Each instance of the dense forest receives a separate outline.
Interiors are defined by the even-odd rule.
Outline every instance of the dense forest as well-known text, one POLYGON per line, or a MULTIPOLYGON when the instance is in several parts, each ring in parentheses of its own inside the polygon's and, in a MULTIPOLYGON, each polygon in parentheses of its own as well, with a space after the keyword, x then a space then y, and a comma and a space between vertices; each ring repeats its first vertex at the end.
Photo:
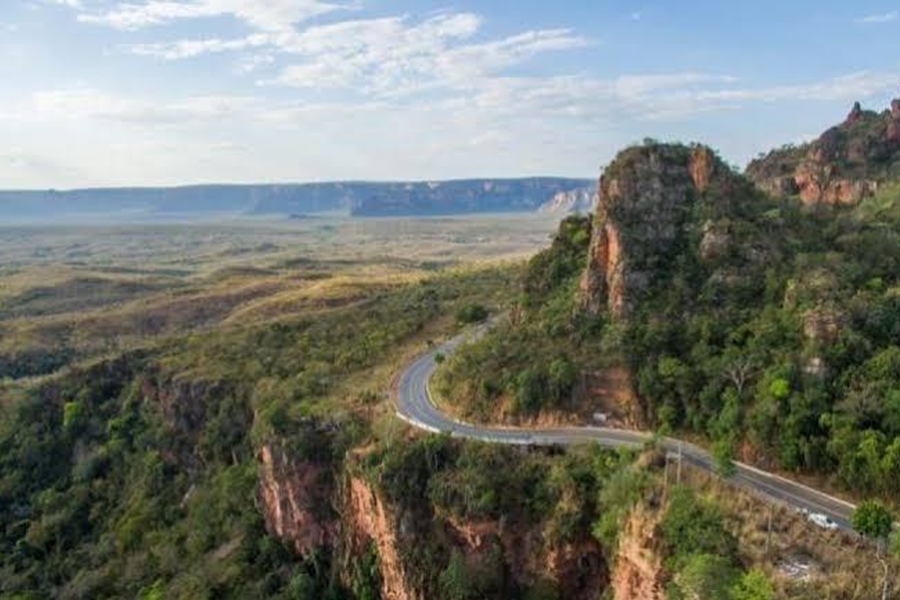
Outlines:
MULTIPOLYGON (((373 387, 346 388, 347 378, 386 384, 370 375, 393 350, 428 333, 425 326, 465 305, 493 303, 514 274, 489 268, 452 274, 374 294, 362 304, 283 322, 269 322, 238 329, 220 329, 171 340, 156 347, 78 367, 27 389, 19 400, 3 407, 8 416, 0 427, 0 598, 338 598, 369 598, 378 591, 363 563, 340 566, 357 578, 341 582, 332 554, 325 551, 298 559, 284 543, 266 532, 256 497, 258 481, 257 452, 264 446, 284 448, 293 461, 321 464, 324 490, 332 486, 348 449, 373 437, 373 409, 383 391, 373 387)), ((333 509, 326 495, 317 509, 328 515, 333 509)))

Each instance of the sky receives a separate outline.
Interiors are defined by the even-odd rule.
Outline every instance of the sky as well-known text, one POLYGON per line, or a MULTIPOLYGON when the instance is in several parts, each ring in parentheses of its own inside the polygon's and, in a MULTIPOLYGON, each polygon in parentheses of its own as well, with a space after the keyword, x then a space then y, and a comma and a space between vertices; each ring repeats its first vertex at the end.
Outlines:
POLYGON ((291 182, 337 180, 416 180, 543 175, 596 177, 621 148, 648 138, 708 143, 737 167, 769 148, 809 139, 844 118, 854 100, 879 111, 900 94, 900 1, 762 0, 739 2, 668 0, 417 0, 0 0, 0 189, 37 189, 133 185, 171 185, 217 182, 291 182))

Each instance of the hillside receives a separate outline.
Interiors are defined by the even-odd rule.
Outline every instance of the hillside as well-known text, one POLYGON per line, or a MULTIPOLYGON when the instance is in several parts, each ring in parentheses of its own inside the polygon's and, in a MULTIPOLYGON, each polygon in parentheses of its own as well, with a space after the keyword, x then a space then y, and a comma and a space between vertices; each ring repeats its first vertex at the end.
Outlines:
POLYGON ((762 189, 774 195, 798 195, 805 203, 855 204, 864 198, 874 195, 885 182, 900 180, 900 99, 894 99, 889 110, 879 112, 862 109, 859 103, 855 104, 843 123, 829 129, 814 141, 798 146, 786 146, 763 155, 751 162, 746 169, 747 176, 762 189))
POLYGON ((323 213, 340 213, 361 216, 423 216, 502 212, 531 212, 557 194, 584 186, 587 181, 558 178, 525 178, 521 179, 484 179, 438 182, 341 182, 273 185, 203 185, 168 188, 110 188, 61 191, 0 191, 0 219, 7 221, 46 222, 72 220, 156 220, 249 215, 297 215, 323 213))
POLYGON ((699 436, 720 452, 771 468, 810 475, 857 495, 896 498, 900 444, 897 414, 900 396, 900 194, 886 188, 857 206, 810 207, 795 198, 770 198, 728 167, 708 147, 650 144, 624 150, 606 170, 600 184, 600 202, 593 222, 565 220, 552 247, 532 259, 522 282, 523 294, 511 322, 452 358, 439 375, 438 391, 466 417, 493 420, 561 419, 576 410, 581 420, 598 410, 642 427, 699 436), (609 404, 609 372, 623 368, 629 393, 619 405, 609 404))
POLYGON ((395 417, 390 382, 413 357, 486 314, 510 314, 493 333, 451 357, 433 389, 458 412, 525 422, 589 418, 600 410, 628 425, 672 430, 717 444, 721 455, 771 462, 868 495, 896 494, 897 284, 899 217, 888 199, 812 212, 795 201, 766 198, 703 146, 649 145, 626 150, 605 173, 596 217, 566 217, 550 246, 523 264, 516 258, 546 240, 546 220, 530 218, 391 220, 313 219, 279 223, 69 228, 7 228, 0 254, 0 548, 0 599, 170 599, 383 600, 755 598, 869 598, 882 572, 873 547, 847 534, 819 529, 798 514, 762 503, 687 468, 676 473, 659 451, 619 452, 597 448, 508 448, 415 433, 395 417))

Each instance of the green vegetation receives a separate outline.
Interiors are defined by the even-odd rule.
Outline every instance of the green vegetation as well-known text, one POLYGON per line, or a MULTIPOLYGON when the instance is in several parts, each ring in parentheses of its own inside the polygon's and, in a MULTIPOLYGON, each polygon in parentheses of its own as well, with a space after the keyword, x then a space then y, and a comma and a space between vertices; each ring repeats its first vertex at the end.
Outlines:
POLYGON ((673 600, 700 598, 712 600, 772 600, 775 595, 772 583, 764 573, 754 569, 743 571, 738 554, 738 541, 725 526, 722 515, 714 504, 700 498, 688 488, 679 486, 673 489, 660 526, 667 567, 672 576, 667 592, 668 597, 673 600))
POLYGON ((482 260, 522 260, 544 241, 555 225, 546 218, 526 215, 475 218, 355 220, 329 217, 291 221, 239 220, 216 224, 121 226, 19 227, 0 226, 0 380, 45 376, 71 365, 149 345, 190 332, 221 330, 303 316, 325 309, 351 305, 398 285, 423 280, 441 270, 482 260))
POLYGON ((893 526, 893 518, 891 512, 878 502, 869 500, 860 504, 853 513, 852 522, 854 529, 861 534, 875 540, 883 541, 887 539, 891 533, 893 526))
POLYGON ((788 145, 760 155, 747 166, 747 175, 757 181, 793 175, 801 164, 812 165, 819 168, 827 166, 827 170, 820 177, 823 181, 846 179, 895 182, 900 179, 900 155, 896 141, 890 133, 891 123, 896 127, 896 118, 889 113, 864 110, 840 125, 830 128, 815 140, 798 146, 788 145))
POLYGON ((889 185, 859 206, 805 207, 793 200, 766 198, 735 175, 715 180, 688 205, 675 251, 647 266, 653 286, 637 299, 628 319, 611 323, 604 315, 591 319, 578 309, 576 286, 585 266, 590 222, 573 218, 563 222, 551 247, 531 259, 522 280, 523 294, 510 322, 458 353, 439 370, 435 388, 442 398, 468 415, 486 419, 578 408, 579 383, 607 365, 626 364, 639 399, 636 412, 650 429, 695 434, 709 441, 723 474, 728 475, 734 450, 749 449, 782 470, 834 475, 839 485, 863 494, 894 498, 900 490, 900 207, 900 188, 889 185), (728 223, 722 230, 723 250, 711 256, 700 251, 709 223, 728 223))
POLYGON ((489 315, 488 309, 481 305, 477 304, 470 304, 462 307, 456 312, 456 321, 462 324, 469 324, 478 323, 484 321, 489 315))
MULTIPOLYGON (((136 334, 131 348, 41 379, 3 382, 15 393, 4 394, 0 442, 0 548, 0 598, 233 598, 367 600, 380 597, 379 558, 373 547, 349 558, 323 547, 302 558, 267 532, 259 506, 257 454, 265 447, 285 452, 294 465, 314 465, 320 472, 310 501, 315 518, 324 523, 336 521, 332 498, 348 450, 373 440, 372 423, 382 397, 370 391, 387 389, 390 376, 405 354, 446 333, 462 306, 495 307, 511 294, 516 280, 515 268, 450 269, 431 277, 417 267, 403 269, 388 265, 368 273, 328 272, 328 263, 308 263, 280 270, 276 279, 293 282, 296 292, 278 286, 261 295, 251 295, 227 309, 245 317, 239 323, 189 328, 150 340, 136 334), (377 285, 366 277, 383 277, 377 285), (313 268, 322 276, 307 277, 313 268)), ((197 306, 210 305, 216 286, 235 287, 233 274, 221 282, 215 277, 194 284, 197 306)), ((239 274, 243 285, 264 289, 271 272, 239 274)), ((60 305, 54 324, 91 323, 60 305)), ((4 341, 13 352, 22 347, 13 339, 4 341)), ((174 307, 182 293, 172 290, 174 307)))
MULTIPOLYGON (((613 540, 622 522, 609 519, 610 513, 622 516, 643 497, 650 476, 635 469, 633 454, 609 452, 595 447, 563 453, 552 451, 524 452, 516 448, 471 442, 460 443, 446 436, 431 436, 399 444, 383 444, 362 459, 359 469, 382 494, 394 514, 404 515, 398 542, 403 561, 416 575, 425 597, 452 598, 534 597, 557 598, 554 586, 546 581, 522 588, 529 573, 510 573, 509 548, 504 549, 500 531, 517 532, 505 537, 507 543, 534 531, 541 546, 533 550, 543 552, 585 541, 594 523, 607 534, 606 542, 613 540), (466 523, 493 524, 482 548, 474 554, 462 555, 446 532, 466 523)), ((612 552, 614 544, 603 546, 612 552)))
POLYGON ((724 446, 747 441, 776 460, 783 469, 836 473, 845 486, 866 493, 896 493, 895 450, 900 449, 900 428, 894 426, 894 398, 899 392, 900 296, 897 292, 900 261, 900 219, 872 219, 849 209, 808 211, 787 205, 759 215, 749 239, 742 241, 783 257, 780 263, 727 264, 701 268, 686 251, 684 260, 629 321, 624 346, 650 421, 700 433, 724 446))
POLYGON ((573 301, 578 280, 582 272, 590 238, 591 218, 575 216, 564 219, 550 247, 534 256, 529 262, 522 279, 522 293, 519 299, 519 320, 500 324, 482 339, 466 347, 465 351, 456 353, 439 372, 434 384, 437 392, 468 413, 487 420, 506 403, 516 415, 530 415, 547 408, 571 409, 580 375, 587 365, 603 357, 595 342, 602 322, 586 318, 573 310, 573 301))

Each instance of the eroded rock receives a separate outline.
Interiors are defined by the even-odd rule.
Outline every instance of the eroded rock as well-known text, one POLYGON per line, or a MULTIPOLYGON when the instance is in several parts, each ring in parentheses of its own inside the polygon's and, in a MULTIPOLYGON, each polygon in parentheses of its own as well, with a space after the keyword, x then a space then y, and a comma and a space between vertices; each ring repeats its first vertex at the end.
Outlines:
POLYGON ((317 550, 332 543, 336 526, 325 513, 330 505, 331 487, 328 482, 327 471, 321 466, 308 461, 294 463, 282 447, 265 444, 258 453, 259 468, 257 496, 264 518, 267 532, 290 544, 298 555, 308 557, 317 550))

